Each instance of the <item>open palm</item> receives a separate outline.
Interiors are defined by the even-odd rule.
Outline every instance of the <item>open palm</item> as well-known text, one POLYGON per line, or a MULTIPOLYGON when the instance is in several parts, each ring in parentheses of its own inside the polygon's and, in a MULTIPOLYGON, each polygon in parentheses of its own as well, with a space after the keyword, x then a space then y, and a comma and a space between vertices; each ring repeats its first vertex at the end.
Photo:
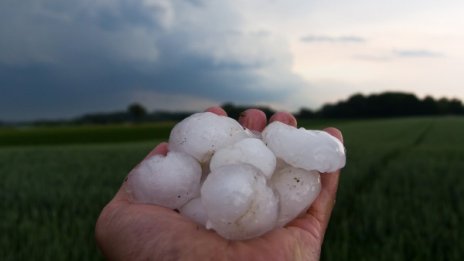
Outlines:
MULTIPOLYGON (((134 203, 130 194, 126 193, 125 182, 115 196, 102 211, 96 225, 96 234, 97 242, 104 255, 110 260, 318 260, 324 236, 334 204, 338 185, 339 171, 333 173, 321 175, 322 188, 320 194, 306 213, 283 228, 276 229, 260 237, 244 241, 231 241, 222 238, 213 231, 207 230, 172 210, 158 206, 134 203)), ((266 125, 266 116, 262 111, 251 109, 244 112, 239 121, 243 126, 253 130, 262 131, 266 125)), ((288 113, 276 113, 269 121, 281 121, 290 125, 296 126, 296 119, 288 113)), ((167 154, 167 143, 161 143, 146 157, 158 154, 167 154)), ((327 128, 326 131, 342 141, 341 132, 334 128, 327 128)), ((226 114, 221 108, 215 107, 207 110, 222 115, 226 114)))

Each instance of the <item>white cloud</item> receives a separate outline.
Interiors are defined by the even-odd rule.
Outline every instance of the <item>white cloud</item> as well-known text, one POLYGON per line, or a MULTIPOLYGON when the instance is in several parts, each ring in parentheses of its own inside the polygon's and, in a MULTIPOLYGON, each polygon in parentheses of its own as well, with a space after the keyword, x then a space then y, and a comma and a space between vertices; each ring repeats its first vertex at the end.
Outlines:
POLYGON ((366 39, 362 37, 353 35, 332 36, 328 35, 306 35, 301 38, 301 41, 307 43, 362 43, 366 42, 366 39))
POLYGON ((408 58, 431 58, 444 57, 444 54, 439 52, 422 49, 400 49, 396 50, 393 50, 393 54, 399 57, 408 58))

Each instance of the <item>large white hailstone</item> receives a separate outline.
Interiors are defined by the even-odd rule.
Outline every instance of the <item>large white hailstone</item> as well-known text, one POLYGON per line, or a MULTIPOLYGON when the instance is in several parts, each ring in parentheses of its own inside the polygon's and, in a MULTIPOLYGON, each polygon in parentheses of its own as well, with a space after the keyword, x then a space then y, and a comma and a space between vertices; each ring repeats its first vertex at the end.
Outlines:
POLYGON ((263 139, 266 144, 275 154, 277 158, 280 158, 292 166, 309 170, 316 170, 320 172, 332 172, 342 168, 345 164, 345 150, 343 144, 336 138, 324 131, 299 129, 280 122, 275 121, 267 126, 262 133, 263 139))
POLYGON ((282 169, 273 175, 271 182, 278 194, 280 199, 278 220, 277 221, 277 227, 282 227, 295 218, 304 211, 306 211, 318 195, 321 189, 320 174, 316 171, 309 171, 289 166, 282 169))
POLYGON ((238 240, 248 239, 259 236, 273 229, 276 223, 278 210, 278 199, 271 188, 267 186, 266 179, 259 169, 247 164, 234 164, 220 167, 211 172, 205 181, 201 189, 201 199, 207 213, 208 219, 206 227, 214 229, 219 234, 227 239, 238 240))
POLYGON ((182 151, 192 156, 202 163, 208 161, 215 152, 217 150, 244 138, 250 137, 251 133, 245 130, 237 121, 225 116, 220 116, 210 112, 205 112, 201 113, 196 113, 179 122, 171 131, 169 139, 169 151, 182 151))
MULTIPOLYGON (((279 198, 271 188, 264 184, 264 180, 260 176, 259 186, 256 187, 254 200, 249 211, 239 220, 238 226, 243 229, 243 231, 237 230, 230 231, 231 239, 248 239, 257 237, 275 228, 278 216, 278 208, 279 198)), ((224 229, 230 229, 229 225, 224 229)))
POLYGON ((187 203, 181 208, 180 209, 180 214, 188 218, 196 223, 201 225, 204 227, 206 226, 207 218, 206 210, 205 209, 201 201, 201 197, 198 197, 191 200, 187 203))
POLYGON ((216 152, 211 159, 210 168, 213 171, 221 166, 242 163, 244 163, 252 165, 259 169, 268 180, 274 172, 276 165, 276 158, 272 151, 264 144, 262 140, 254 138, 246 138, 236 143, 223 148, 217 151, 216 152))
POLYGON ((199 163, 192 157, 186 153, 178 152, 169 152, 167 156, 159 155, 154 156, 145 160, 131 172, 128 178, 128 190, 134 197, 137 202, 153 204, 173 209, 177 209, 193 198, 198 197, 200 189, 200 182, 202 171, 199 163))

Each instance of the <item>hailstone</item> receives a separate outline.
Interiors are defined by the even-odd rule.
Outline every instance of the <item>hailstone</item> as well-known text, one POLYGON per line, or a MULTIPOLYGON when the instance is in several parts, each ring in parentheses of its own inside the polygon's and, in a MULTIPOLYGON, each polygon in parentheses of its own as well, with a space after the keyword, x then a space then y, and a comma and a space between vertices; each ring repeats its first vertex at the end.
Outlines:
POLYGON ((277 218, 278 209, 277 198, 272 189, 267 185, 265 177, 260 170, 248 164, 236 164, 223 166, 212 171, 205 181, 201 189, 201 193, 202 201, 208 216, 207 227, 215 230, 222 236, 229 239, 247 239, 259 236, 271 230, 275 225, 277 218))
POLYGON ((270 178, 274 172, 276 165, 276 158, 272 151, 264 144, 262 140, 254 138, 247 138, 219 150, 211 157, 210 168, 212 171, 221 166, 240 163, 252 165, 262 171, 266 178, 270 178))
POLYGON ((319 193, 321 188, 320 175, 318 171, 309 171, 297 168, 291 166, 287 166, 273 175, 271 182, 274 188, 280 196, 279 214, 277 224, 279 227, 283 226, 295 218, 301 213, 306 210, 315 199, 319 193))
POLYGON ((180 214, 203 226, 206 226, 207 218, 206 211, 201 201, 201 197, 198 197, 191 200, 179 209, 180 213, 180 214))
POLYGON ((175 209, 180 207, 193 198, 199 196, 201 173, 201 168, 199 163, 192 157, 186 153, 178 152, 169 152, 167 156, 157 155, 149 158, 145 160, 131 172, 128 178, 128 189, 136 201, 146 203, 158 205, 169 208, 175 209))
POLYGON ((200 162, 208 162, 215 151, 219 149, 251 135, 251 133, 246 131, 238 122, 228 117, 218 115, 208 112, 194 114, 177 124, 171 131, 169 139, 169 151, 179 151, 187 153, 195 158, 200 162))
POLYGON ((344 167, 346 159, 344 146, 340 141, 331 135, 324 131, 313 130, 313 131, 302 128, 298 129, 292 126, 287 125, 281 122, 273 122, 266 127, 262 133, 263 139, 267 146, 274 152, 276 156, 292 166, 309 170, 316 170, 320 172, 332 172, 344 167))
POLYGON ((284 226, 308 209, 321 190, 320 173, 336 171, 345 165, 345 150, 342 143, 324 131, 311 131, 286 125, 280 122, 273 122, 266 127, 262 133, 245 129, 236 121, 227 117, 206 112, 194 114, 178 123, 171 131, 168 144, 169 153, 165 156, 157 155, 145 160, 131 172, 128 178, 127 188, 136 202, 152 204, 179 210, 180 214, 205 228, 214 230, 222 237, 233 240, 244 240, 260 236, 276 228, 284 226))

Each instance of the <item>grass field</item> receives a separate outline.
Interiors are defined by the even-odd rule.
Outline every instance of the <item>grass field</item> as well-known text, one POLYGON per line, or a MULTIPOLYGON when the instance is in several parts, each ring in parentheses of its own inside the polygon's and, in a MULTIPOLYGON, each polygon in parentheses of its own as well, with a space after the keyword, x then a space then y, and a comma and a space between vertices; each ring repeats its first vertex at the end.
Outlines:
MULTIPOLYGON (((464 260, 464 204, 460 201, 464 196, 464 118, 414 118, 379 120, 347 121, 331 123, 315 122, 305 122, 304 126, 319 128, 325 125, 335 125, 343 131, 348 154, 348 163, 342 174, 337 202, 323 248, 322 260, 464 260)), ((93 240, 94 223, 101 209, 113 195, 129 170, 159 141, 166 138, 170 125, 123 126, 22 129, 0 129, 0 194, 1 198, 0 225, 0 260, 102 260, 93 240)))
POLYGON ((50 145, 79 144, 108 143, 135 142, 151 140, 155 137, 159 137, 163 138, 168 136, 171 128, 175 124, 172 122, 164 123, 148 123, 136 125, 131 124, 123 125, 95 125, 73 126, 41 127, 0 128, 0 147, 27 145, 25 146, 50 145))

